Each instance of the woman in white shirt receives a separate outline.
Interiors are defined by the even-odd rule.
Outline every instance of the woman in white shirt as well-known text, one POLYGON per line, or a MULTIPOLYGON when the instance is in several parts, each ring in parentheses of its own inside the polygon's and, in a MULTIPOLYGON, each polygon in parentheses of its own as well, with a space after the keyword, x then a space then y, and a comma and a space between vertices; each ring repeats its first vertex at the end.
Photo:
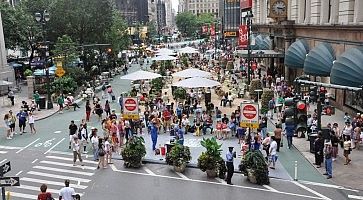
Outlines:
POLYGON ((77 135, 74 135, 72 146, 73 154, 73 166, 76 166, 75 162, 76 162, 78 156, 79 161, 81 162, 81 166, 85 166, 84 165, 82 161, 80 150, 80 145, 81 145, 77 135))
POLYGON ((85 154, 89 153, 86 150, 88 142, 87 139, 88 141, 88 135, 86 125, 80 125, 82 126, 81 129, 81 145, 82 143, 84 150, 83 148, 83 153, 85 154))
POLYGON ((112 146, 109 141, 109 138, 107 137, 105 137, 105 149, 104 149, 106 153, 106 154, 105 157, 106 155, 105 161, 106 159, 106 164, 112 164, 112 146))
POLYGON ((97 128, 93 127, 91 128, 92 134, 91 139, 93 154, 94 157, 93 158, 94 161, 97 161, 99 158, 98 153, 99 139, 97 135, 97 128))
POLYGON ((34 126, 35 120, 34 116, 32 112, 29 112, 29 114, 28 119, 31 133, 34 133, 35 135, 36 131, 36 130, 34 126))

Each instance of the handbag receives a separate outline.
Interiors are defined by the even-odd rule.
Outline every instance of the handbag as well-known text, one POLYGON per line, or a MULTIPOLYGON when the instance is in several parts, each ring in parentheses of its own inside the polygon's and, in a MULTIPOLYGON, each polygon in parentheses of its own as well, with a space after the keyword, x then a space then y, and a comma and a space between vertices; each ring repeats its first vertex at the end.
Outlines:
POLYGON ((105 155, 105 150, 102 148, 100 148, 98 154, 98 155, 102 157, 103 156, 105 155))

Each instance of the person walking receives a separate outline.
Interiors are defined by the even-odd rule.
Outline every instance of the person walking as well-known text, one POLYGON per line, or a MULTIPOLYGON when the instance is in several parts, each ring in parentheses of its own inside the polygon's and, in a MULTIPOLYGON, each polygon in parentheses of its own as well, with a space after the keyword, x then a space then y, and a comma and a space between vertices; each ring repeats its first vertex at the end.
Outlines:
POLYGON ((272 169, 275 169, 275 164, 277 160, 277 152, 278 144, 277 144, 275 136, 271 136, 270 139, 271 139, 269 148, 268 153, 269 151, 269 165, 271 165, 272 162, 272 166, 269 167, 272 169))
POLYGON ((74 120, 72 120, 70 125, 69 126, 69 149, 71 149, 71 147, 73 140, 73 136, 77 134, 76 133, 78 129, 77 125, 74 123, 74 120))
POLYGON ((236 152, 233 152, 233 148, 235 147, 228 147, 229 149, 228 153, 226 155, 226 161, 227 171, 227 175, 226 180, 227 184, 232 185, 231 180, 233 176, 234 170, 234 165, 233 161, 236 156, 236 152))
POLYGON ((59 106, 59 113, 63 113, 64 105, 64 98, 63 94, 62 94, 58 97, 57 102, 59 106))
POLYGON ((351 158, 350 160, 349 155, 352 149, 351 148, 351 141, 347 139, 350 139, 349 135, 343 135, 344 143, 343 142, 344 152, 345 161, 344 165, 348 165, 351 161, 351 158))
POLYGON ((282 126, 283 125, 279 124, 276 123, 275 125, 276 127, 274 131, 274 135, 276 143, 277 143, 277 147, 276 151, 279 152, 282 142, 282 126))
POLYGON ((20 110, 20 112, 16 115, 18 119, 19 123, 20 135, 23 135, 21 134, 26 133, 25 131, 26 123, 28 115, 26 111, 22 110, 20 110))
POLYGON ((81 155, 81 151, 80 147, 81 145, 77 135, 74 135, 73 138, 72 148, 73 154, 73 166, 76 166, 76 163, 77 157, 81 163, 81 166, 85 166, 84 165, 82 161, 81 155))
POLYGON ((108 164, 112 164, 112 146, 110 142, 109 141, 109 137, 105 137, 104 139, 105 141, 104 145, 104 149, 106 154, 105 155, 106 159, 105 157, 106 166, 108 164))
POLYGON ((339 142, 339 138, 333 129, 332 131, 331 129, 331 137, 332 153, 332 161, 335 161, 337 159, 338 151, 339 147, 338 149, 339 144, 340 140, 339 142))
POLYGON ((93 155, 93 159, 94 161, 98 161, 99 157, 98 159, 98 149, 99 139, 97 135, 97 128, 93 127, 91 129, 91 140, 93 155))
POLYGON ((75 190, 71 187, 70 186, 70 180, 66 179, 68 180, 65 180, 65 187, 62 188, 59 192, 59 200, 74 200, 74 199, 76 195, 75 190))
POLYGON ((100 169, 100 167, 105 168, 103 169, 107 168, 105 162, 105 156, 106 152, 103 144, 103 141, 100 137, 98 145, 98 152, 99 160, 97 169, 100 169))
POLYGON ((11 109, 9 112, 10 128, 10 133, 12 138, 15 133, 15 135, 17 134, 15 129, 16 121, 16 117, 13 113, 11 109))
POLYGON ((90 118, 90 116, 92 109, 90 105, 90 101, 88 100, 87 99, 85 107, 86 111, 86 121, 89 122, 90 118))
POLYGON ((42 184, 40 188, 40 192, 41 191, 38 195, 38 196, 37 200, 54 200, 54 198, 53 198, 51 193, 45 191, 47 191, 47 186, 46 184, 42 184))
POLYGON ((293 138, 295 131, 295 125, 291 124, 287 124, 289 125, 285 125, 285 133, 287 138, 288 148, 291 149, 293 140, 293 138))
POLYGON ((83 147, 83 153, 85 154, 89 153, 87 152, 88 136, 87 125, 85 124, 81 124, 80 127, 80 134, 81 138, 80 136, 81 143, 83 147))
POLYGON ((32 112, 29 112, 28 121, 30 128, 31 133, 33 134, 33 133, 35 134, 37 132, 34 125, 35 123, 35 118, 32 112))
POLYGON ((320 168, 324 158, 323 151, 324 153, 324 139, 322 138, 322 134, 320 130, 318 133, 318 137, 316 139, 314 143, 315 155, 315 165, 318 167, 316 168, 320 168))
POLYGON ((10 124, 9 114, 5 114, 4 118, 4 122, 6 129, 6 137, 9 141, 10 140, 12 139, 11 135, 11 131, 10 124))
POLYGON ((156 126, 156 122, 154 119, 151 127, 151 132, 152 146, 152 150, 155 151, 156 149, 157 140, 158 136, 158 127, 156 126))
POLYGON ((111 116, 111 110, 109 102, 109 100, 106 100, 104 107, 104 110, 106 114, 106 116, 107 118, 110 114, 111 116))
POLYGON ((327 179, 333 178, 332 177, 332 153, 333 153, 331 141, 328 140, 326 141, 325 142, 324 154, 325 160, 325 167, 326 173, 322 174, 324 175, 327 175, 327 179))
POLYGON ((40 101, 40 93, 39 95, 38 91, 34 91, 36 92, 33 94, 33 99, 34 99, 36 104, 36 108, 37 108, 39 112, 40 110, 40 105, 39 107, 40 101))

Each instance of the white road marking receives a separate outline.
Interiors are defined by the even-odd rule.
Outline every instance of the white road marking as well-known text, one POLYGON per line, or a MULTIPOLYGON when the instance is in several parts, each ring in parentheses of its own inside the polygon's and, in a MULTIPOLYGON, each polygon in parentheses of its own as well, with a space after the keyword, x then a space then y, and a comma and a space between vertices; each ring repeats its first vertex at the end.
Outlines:
MULTIPOLYGON (((64 186, 64 181, 59 182, 46 180, 30 178, 26 177, 24 177, 20 179, 21 181, 30 182, 38 183, 43 184, 47 184, 59 186, 64 186)), ((71 187, 79 189, 85 189, 89 186, 86 186, 80 185, 80 181, 79 180, 77 185, 75 184, 70 184, 70 188, 71 187)))
POLYGON ((57 134, 63 132, 61 131, 56 131, 53 133, 57 134))
POLYGON ((23 171, 19 171, 15 176, 19 176, 23 171))
MULTIPOLYGON (((49 151, 49 153, 59 154, 72 156, 73 159, 73 153, 69 152, 57 151, 49 151)), ((92 158, 94 156, 92 155, 88 155, 88 158, 92 158)))
MULTIPOLYGON (((187 181, 194 182, 210 184, 219 185, 224 185, 224 184, 217 182, 212 182, 200 180, 190 179, 186 180, 182 178, 168 176, 160 175, 154 175, 146 173, 134 172, 130 171, 126 171, 115 169, 114 171, 121 173, 129 174, 147 176, 152 176, 161 178, 165 178, 170 179, 187 181)), ((329 200, 320 197, 312 196, 307 195, 297 194, 286 192, 277 191, 276 193, 286 195, 301 197, 313 199, 325 200, 329 200)), ((246 186, 234 185, 227 185, 230 187, 234 187, 238 188, 245 189, 260 191, 268 192, 272 192, 272 191, 267 189, 250 187, 246 186)))
POLYGON ((56 147, 58 145, 64 140, 66 139, 64 138, 61 139, 61 140, 52 147, 45 152, 44 154, 46 154, 56 147))
POLYGON ((148 174, 156 176, 154 175, 157 175, 148 168, 144 166, 143 168, 148 174))
POLYGON ((73 166, 73 164, 61 163, 61 162, 45 161, 40 161, 40 163, 50 164, 51 165, 64 166, 73 168, 86 169, 90 170, 94 170, 97 168, 95 167, 85 166, 81 166, 79 165, 73 166))
POLYGON ((355 192, 359 192, 359 191, 354 189, 346 188, 342 186, 335 185, 322 183, 313 182, 305 181, 299 181, 300 183, 308 185, 313 185, 318 186, 331 188, 345 190, 355 192))
POLYGON ((270 186, 266 185, 263 185, 263 187, 264 187, 272 192, 277 192, 279 191, 275 189, 270 186))
POLYGON ((78 181, 87 183, 91 181, 90 179, 85 179, 76 177, 66 176, 59 175, 46 173, 42 172, 41 172, 30 171, 26 173, 28 174, 40 176, 53 178, 62 179, 64 181, 66 179, 68 179, 74 181, 78 181))
POLYGON ((348 194, 348 198, 353 199, 363 200, 363 196, 349 195, 348 194))
POLYGON ((0 161, 0 164, 4 163, 7 159, 2 159, 4 160, 0 161))
POLYGON ((34 163, 39 160, 37 159, 36 159, 31 162, 34 163))
MULTIPOLYGON (((36 191, 38 192, 39 191, 39 187, 32 186, 26 185, 21 184, 21 185, 17 187, 17 188, 36 191)), ((58 194, 59 194, 59 190, 53 189, 52 189, 48 187, 47 190, 47 192, 58 194)))
MULTIPOLYGON (((21 193, 11 192, 11 196, 14 197, 24 198, 27 199, 31 199, 33 200, 38 198, 39 197, 35 195, 25 194, 21 193)), ((39 191, 39 188, 38 189, 39 191)))
POLYGON ((80 175, 88 176, 92 176, 95 174, 93 173, 78 171, 71 170, 61 169, 49 167, 39 166, 34 166, 33 168, 37 169, 41 169, 51 171, 59 172, 70 173, 80 175))
MULTIPOLYGON (((46 156, 47 158, 56 159, 60 160, 73 161, 73 158, 69 158, 56 156, 46 156)), ((98 166, 98 162, 94 161, 87 160, 83 160, 84 163, 97 164, 98 166)))
POLYGON ((39 140, 41 139, 39 138, 37 139, 26 146, 18 150, 16 153, 17 154, 21 152, 27 148, 35 143, 39 140))
POLYGON ((300 183, 296 181, 293 181, 291 182, 298 186, 317 196, 324 200, 331 200, 331 199, 319 193, 312 189, 307 187, 308 186, 305 186, 300 183))
POLYGON ((0 151, 0 154, 6 154, 8 152, 6 151, 0 151))
POLYGON ((24 147, 18 147, 6 146, 0 145, 0 149, 6 149, 11 150, 20 149, 24 147))
POLYGON ((189 178, 182 173, 178 172, 175 172, 177 175, 186 180, 189 180, 189 178))
POLYGON ((114 164, 110 164, 111 169, 114 171, 118 171, 118 169, 116 168, 114 164))
POLYGON ((227 185, 227 182, 224 180, 218 177, 215 178, 215 179, 224 185, 227 185))

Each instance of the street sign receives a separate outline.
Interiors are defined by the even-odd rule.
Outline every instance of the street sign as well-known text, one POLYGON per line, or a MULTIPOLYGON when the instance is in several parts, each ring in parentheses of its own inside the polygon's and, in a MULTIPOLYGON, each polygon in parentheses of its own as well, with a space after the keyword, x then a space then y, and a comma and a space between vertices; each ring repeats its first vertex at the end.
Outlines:
POLYGON ((18 186, 20 186, 20 182, 19 177, 1 177, 0 180, 0 187, 18 186))
POLYGON ((8 172, 12 170, 11 169, 10 161, 8 161, 8 162, 0 166, 0 175, 2 176, 8 172))
POLYGON ((241 117, 240 126, 243 127, 258 128, 259 126, 259 111, 258 104, 246 103, 241 103, 241 113, 242 113, 241 117))
POLYGON ((59 77, 61 77, 65 74, 65 70, 61 67, 57 67, 56 72, 55 70, 55 74, 59 77))
POLYGON ((139 99, 130 97, 127 97, 123 98, 123 115, 122 115, 124 119, 139 119, 139 109, 138 100, 139 99))

